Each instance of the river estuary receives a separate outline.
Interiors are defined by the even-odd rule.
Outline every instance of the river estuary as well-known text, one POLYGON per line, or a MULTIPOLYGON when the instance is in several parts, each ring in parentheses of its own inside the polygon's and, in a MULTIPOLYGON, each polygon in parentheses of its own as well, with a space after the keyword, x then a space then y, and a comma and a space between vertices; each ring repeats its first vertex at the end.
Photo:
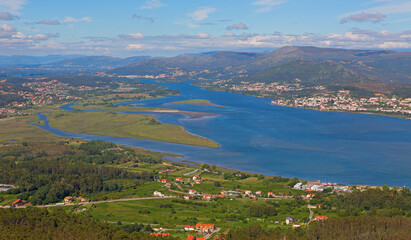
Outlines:
MULTIPOLYGON (((163 152, 170 152, 184 155, 186 160, 210 164, 257 173, 290 177, 295 177, 347 184, 357 184, 411 186, 411 120, 391 117, 361 114, 330 112, 325 112, 277 106, 270 104, 272 100, 225 92, 209 91, 186 82, 179 84, 155 83, 166 87, 179 90, 181 95, 162 98, 119 103, 121 105, 134 104, 138 106, 157 107, 216 114, 216 116, 206 116, 194 118, 174 113, 152 113, 160 122, 180 125, 190 132, 213 140, 221 144, 221 148, 215 149, 144 140, 71 133, 52 128, 47 123, 43 126, 37 126, 58 135, 93 140, 98 139, 163 152), (212 103, 226 107, 179 104, 172 102, 190 99, 207 99, 212 103)), ((39 114, 41 120, 46 120, 44 115, 39 114)), ((68 104, 63 109, 72 110, 68 104)))

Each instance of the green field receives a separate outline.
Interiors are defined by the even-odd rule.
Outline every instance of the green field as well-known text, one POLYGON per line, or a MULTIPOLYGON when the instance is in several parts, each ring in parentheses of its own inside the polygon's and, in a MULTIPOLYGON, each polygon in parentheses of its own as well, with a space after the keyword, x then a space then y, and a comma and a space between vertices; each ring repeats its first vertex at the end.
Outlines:
POLYGON ((80 110, 88 110, 107 111, 125 111, 130 112, 137 111, 135 112, 142 111, 174 111, 176 112, 178 110, 160 108, 146 107, 129 106, 105 104, 103 105, 74 105, 72 108, 80 110))
POLYGON ((213 141, 190 133, 180 126, 168 124, 163 124, 157 121, 153 116, 147 115, 97 112, 92 112, 74 111, 72 112, 56 112, 46 113, 51 126, 68 132, 92 134, 117 137, 134 138, 175 143, 217 148, 219 147, 219 144, 213 141))
MULTIPOLYGON (((306 206, 279 209, 277 216, 259 218, 250 216, 246 213, 250 205, 257 202, 248 198, 230 200, 227 198, 218 200, 214 202, 207 202, 200 200, 184 200, 180 198, 175 199, 167 199, 145 200, 105 203, 98 204, 90 210, 90 214, 94 217, 100 220, 112 222, 138 223, 151 224, 158 224, 165 228, 176 229, 183 228, 185 224, 206 223, 215 223, 219 227, 225 229, 259 223, 259 224, 272 227, 281 225, 274 222, 284 222, 287 216, 292 216, 296 219, 304 220, 308 219, 309 212, 306 206)), ((291 202, 292 200, 283 200, 282 206, 285 206, 285 201, 291 202)), ((256 201, 262 204, 263 200, 256 201)), ((279 200, 269 200, 277 202, 279 200)))
POLYGON ((10 118, 0 119, 0 142, 3 141, 14 140, 19 142, 22 141, 31 141, 35 142, 44 141, 48 142, 49 141, 56 141, 59 137, 53 134, 26 123, 34 121, 38 118, 34 115, 19 117, 14 117, 10 118))

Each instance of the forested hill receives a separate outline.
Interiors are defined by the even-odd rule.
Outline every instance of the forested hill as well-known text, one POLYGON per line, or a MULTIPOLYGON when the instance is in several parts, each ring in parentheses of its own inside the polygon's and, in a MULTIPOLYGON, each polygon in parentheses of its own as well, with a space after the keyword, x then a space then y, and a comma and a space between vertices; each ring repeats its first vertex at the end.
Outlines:
POLYGON ((332 61, 343 65, 357 72, 365 75, 369 77, 380 79, 386 82, 405 83, 411 83, 411 53, 409 52, 401 52, 382 50, 357 50, 345 49, 325 48, 311 47, 305 46, 301 47, 295 46, 291 46, 287 47, 283 47, 268 53, 244 67, 244 68, 250 72, 256 72, 297 60, 301 60, 321 62, 332 61))
MULTIPOLYGON (((306 61, 302 60, 298 60, 264 70, 245 78, 247 81, 254 82, 269 82, 291 83, 314 84, 314 85, 321 84, 349 84, 373 81, 373 79, 371 79, 347 68, 340 64, 331 61, 323 62, 306 61)), ((245 79, 243 78, 238 79, 243 80, 245 79)))
POLYGON ((263 54, 253 53, 252 53, 221 51, 210 54, 190 55, 183 55, 171 58, 153 59, 138 62, 125 67, 116 69, 111 72, 121 74, 136 74, 140 75, 153 74, 155 75, 170 72, 170 70, 179 70, 188 72, 195 71, 202 71, 206 70, 215 71, 221 71, 234 66, 242 66, 248 64, 262 56, 263 54))
POLYGON ((141 56, 126 58, 119 58, 104 56, 86 56, 84 57, 66 59, 59 61, 41 65, 37 68, 49 69, 62 70, 108 70, 112 69, 126 66, 130 64, 135 63, 139 61, 149 59, 149 56, 141 56))

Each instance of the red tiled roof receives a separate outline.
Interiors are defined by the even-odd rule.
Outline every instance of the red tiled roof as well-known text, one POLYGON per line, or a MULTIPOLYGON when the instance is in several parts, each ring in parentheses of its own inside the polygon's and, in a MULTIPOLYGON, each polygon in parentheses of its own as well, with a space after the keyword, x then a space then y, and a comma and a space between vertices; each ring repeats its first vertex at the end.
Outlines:
POLYGON ((152 233, 149 235, 154 236, 159 236, 166 237, 171 235, 168 233, 152 233))
POLYGON ((213 224, 205 224, 197 223, 196 226, 196 228, 205 228, 208 229, 213 228, 216 226, 213 224))
POLYGON ((13 201, 13 204, 16 204, 21 202, 23 200, 19 199, 16 199, 18 200, 13 201))
POLYGON ((186 240, 195 240, 196 239, 194 235, 189 235, 186 240))

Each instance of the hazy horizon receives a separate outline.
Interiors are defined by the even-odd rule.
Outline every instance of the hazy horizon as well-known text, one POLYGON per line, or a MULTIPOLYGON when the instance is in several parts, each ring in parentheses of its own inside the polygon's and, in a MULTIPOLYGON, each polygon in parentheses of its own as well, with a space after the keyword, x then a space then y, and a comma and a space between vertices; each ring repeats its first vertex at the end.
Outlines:
POLYGON ((311 46, 336 48, 411 51, 411 29, 409 28, 411 8, 411 2, 406 0, 388 0, 334 1, 318 0, 307 2, 298 2, 294 0, 251 0, 238 2, 233 0, 217 1, 189 1, 151 0, 137 1, 125 0, 120 2, 98 1, 94 0, 86 1, 73 0, 65 4, 49 0, 15 0, 11 1, 0 1, 0 55, 18 55, 43 56, 55 54, 66 55, 76 54, 87 55, 105 55, 123 57, 142 55, 159 56, 174 56, 186 53, 196 53, 225 50, 230 51, 250 51, 257 52, 276 49, 285 46, 311 46))

